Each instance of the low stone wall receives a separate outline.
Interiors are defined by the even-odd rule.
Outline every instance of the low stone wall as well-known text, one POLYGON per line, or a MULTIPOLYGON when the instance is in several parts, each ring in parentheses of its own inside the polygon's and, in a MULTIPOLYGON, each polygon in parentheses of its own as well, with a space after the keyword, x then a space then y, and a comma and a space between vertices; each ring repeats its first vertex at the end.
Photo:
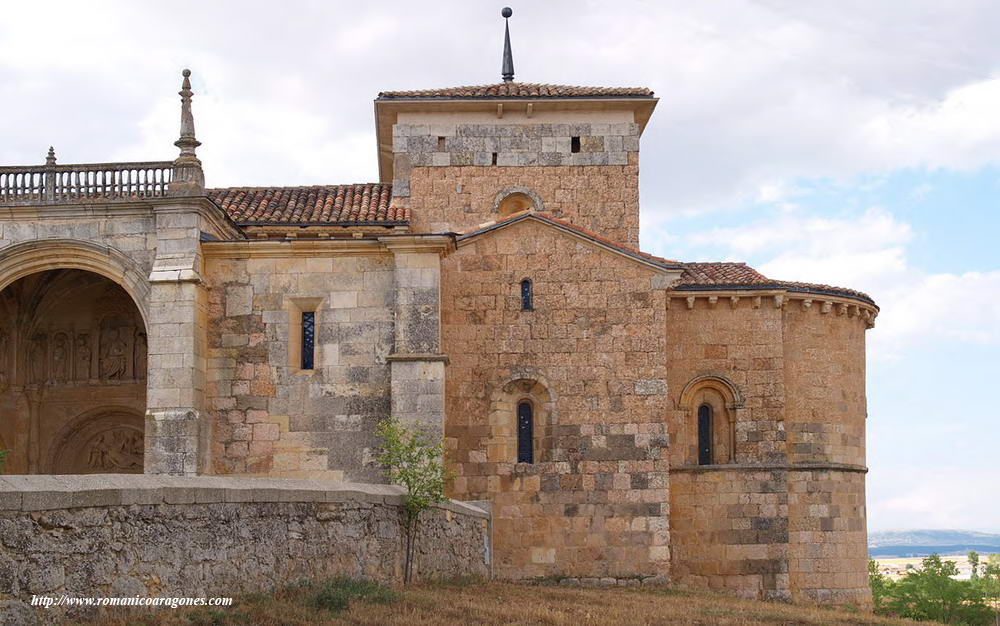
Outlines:
MULTIPOLYGON (((32 595, 84 597, 162 596, 233 596, 243 592, 270 589, 299 579, 346 575, 388 582, 401 581, 404 553, 403 490, 398 486, 276 479, 107 475, 71 476, 0 476, 0 623, 30 623, 53 620, 61 615, 56 608, 29 607, 32 595)), ((490 514, 470 505, 450 500, 423 515, 414 574, 419 579, 459 575, 490 576, 490 514)))

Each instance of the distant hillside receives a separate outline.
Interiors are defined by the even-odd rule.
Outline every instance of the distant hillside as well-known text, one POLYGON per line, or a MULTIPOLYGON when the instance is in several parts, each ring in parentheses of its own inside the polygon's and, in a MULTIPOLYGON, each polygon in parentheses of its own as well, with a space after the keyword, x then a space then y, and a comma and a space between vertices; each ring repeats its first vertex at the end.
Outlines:
POLYGON ((891 557, 924 556, 934 553, 945 555, 964 554, 971 550, 983 553, 1000 552, 1000 534, 957 530, 907 530, 874 532, 869 534, 869 551, 872 557, 891 557))

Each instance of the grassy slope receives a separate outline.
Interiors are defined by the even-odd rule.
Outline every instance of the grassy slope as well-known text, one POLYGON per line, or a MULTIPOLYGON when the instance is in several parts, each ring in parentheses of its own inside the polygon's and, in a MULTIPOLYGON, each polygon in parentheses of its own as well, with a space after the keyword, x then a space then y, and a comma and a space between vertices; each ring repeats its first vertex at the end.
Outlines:
POLYGON ((346 624, 382 626, 493 624, 555 625, 620 624, 652 625, 667 624, 723 625, 800 624, 807 625, 916 624, 910 621, 875 617, 860 613, 740 600, 712 594, 675 591, 664 588, 630 588, 590 589, 499 583, 471 583, 467 584, 427 584, 408 587, 402 593, 352 599, 348 610, 338 612, 315 606, 316 589, 294 588, 271 594, 257 594, 238 599, 233 607, 219 610, 158 610, 155 619, 139 619, 135 612, 105 618, 91 623, 106 626, 142 624, 227 625, 293 626, 320 624, 346 624))

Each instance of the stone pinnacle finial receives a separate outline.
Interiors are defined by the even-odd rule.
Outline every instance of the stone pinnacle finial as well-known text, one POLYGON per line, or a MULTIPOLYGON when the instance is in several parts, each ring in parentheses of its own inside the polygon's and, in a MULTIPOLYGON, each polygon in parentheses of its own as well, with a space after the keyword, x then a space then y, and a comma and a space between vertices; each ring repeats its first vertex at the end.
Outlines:
POLYGON ((180 138, 173 144, 180 149, 179 157, 174 161, 173 177, 169 187, 170 195, 202 195, 204 191, 204 176, 200 161, 197 157, 195 149, 202 144, 196 139, 191 103, 192 95, 190 77, 191 73, 189 69, 185 69, 181 72, 183 77, 182 88, 178 93, 181 97, 181 113, 180 138))
POLYGON ((50 146, 48 152, 46 159, 46 165, 56 165, 56 156, 54 151, 54 147, 50 146))
POLYGON ((509 24, 508 20, 512 15, 512 9, 509 7, 504 7, 500 13, 505 20, 505 34, 502 67, 502 78, 504 82, 511 82, 514 78, 514 69, 509 32, 509 24))

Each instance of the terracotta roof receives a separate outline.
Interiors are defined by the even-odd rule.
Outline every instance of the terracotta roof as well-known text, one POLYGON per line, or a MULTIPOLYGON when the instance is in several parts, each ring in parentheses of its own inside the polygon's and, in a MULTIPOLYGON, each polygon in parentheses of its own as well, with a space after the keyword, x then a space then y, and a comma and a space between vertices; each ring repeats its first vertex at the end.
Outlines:
POLYGON ((673 286, 674 289, 683 290, 722 289, 771 289, 782 289, 827 295, 838 295, 859 299, 874 305, 872 298, 865 293, 855 290, 830 285, 770 279, 744 263, 728 262, 717 262, 711 263, 696 262, 683 264, 685 268, 680 281, 673 286))
POLYGON ((236 222, 243 225, 266 224, 335 224, 398 223, 409 222, 410 210, 391 206, 391 184, 383 183, 297 187, 243 187, 206 190, 206 194, 236 222))
POLYGON ((387 91, 379 93, 378 100, 395 99, 432 99, 436 98, 447 99, 536 98, 612 98, 630 97, 653 98, 654 92, 646 88, 617 88, 573 86, 511 82, 496 83, 497 84, 436 89, 403 91, 387 91))
POLYGON ((659 265, 667 269, 679 269, 683 266, 679 262, 661 258, 621 244, 604 237, 564 220, 553 217, 549 212, 537 212, 529 209, 515 213, 502 220, 481 225, 475 230, 459 235, 456 240, 461 241, 475 237, 525 219, 533 218, 552 225, 575 233, 604 246, 614 249, 638 260, 659 265))

